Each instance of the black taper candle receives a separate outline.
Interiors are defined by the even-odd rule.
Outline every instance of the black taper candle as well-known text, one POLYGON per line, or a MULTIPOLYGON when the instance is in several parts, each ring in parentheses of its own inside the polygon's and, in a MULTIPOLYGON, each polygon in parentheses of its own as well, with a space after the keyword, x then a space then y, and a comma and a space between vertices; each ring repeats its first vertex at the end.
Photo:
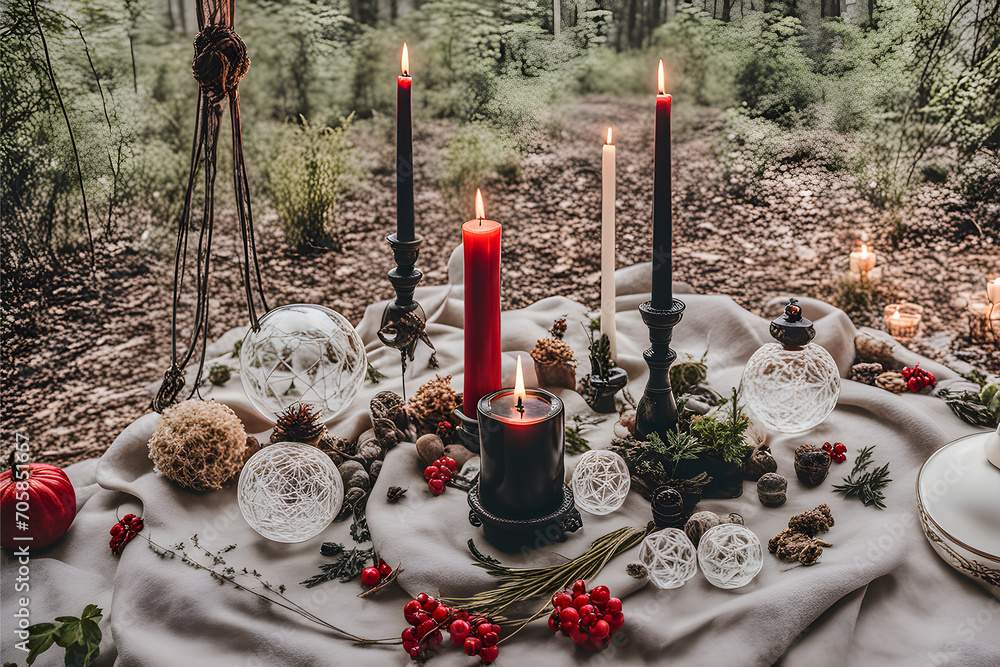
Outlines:
POLYGON ((671 144, 670 127, 671 95, 665 95, 663 61, 660 60, 658 70, 658 93, 656 103, 654 153, 653 234, 652 271, 652 295, 651 304, 654 309, 669 310, 672 306, 672 249, 671 144))
POLYGON ((411 89, 412 80, 409 74, 408 51, 407 46, 404 42, 401 65, 402 73, 398 78, 397 97, 397 163, 396 167, 397 177, 397 240, 401 242, 413 241, 415 237, 413 179, 412 124, 411 89))

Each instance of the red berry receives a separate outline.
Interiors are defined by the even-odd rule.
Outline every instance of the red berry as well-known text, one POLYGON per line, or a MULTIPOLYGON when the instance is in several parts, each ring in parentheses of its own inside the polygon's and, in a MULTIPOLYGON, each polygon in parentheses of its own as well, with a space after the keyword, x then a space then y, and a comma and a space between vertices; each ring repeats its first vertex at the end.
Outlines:
POLYGON ((569 622, 575 624, 579 623, 580 618, 577 609, 570 607, 563 609, 560 613, 560 618, 563 623, 569 622))
POLYGON ((622 601, 617 598, 610 598, 605 605, 605 609, 610 612, 620 612, 622 609, 622 601))
POLYGON ((558 632, 560 628, 559 610, 555 609, 550 616, 548 622, 550 629, 554 632, 558 632))
POLYGON ((606 602, 610 599, 610 590, 605 586, 597 586, 592 590, 590 595, 592 600, 598 604, 602 604, 606 602))
POLYGON ((454 473, 457 469, 457 462, 450 457, 445 456, 438 459, 437 463, 439 467, 444 467, 454 473))
POLYGON ((425 603, 430 599, 429 595, 425 593, 421 593, 416 596, 415 600, 422 606, 425 603))
POLYGON ((578 629, 571 630, 569 635, 572 641, 577 644, 583 644, 590 640, 590 635, 586 632, 581 629, 577 628, 578 629))
POLYGON ((445 488, 445 483, 441 478, 432 479, 428 482, 428 486, 431 492, 435 495, 439 495, 444 492, 445 488))
POLYGON ((602 639, 610 634, 610 624, 602 619, 595 622, 590 630, 591 635, 596 638, 602 639))
POLYGON ((417 641, 404 641, 403 646, 404 650, 412 657, 416 657, 420 653, 421 649, 417 641))
POLYGON ((470 637, 465 640, 463 648, 467 655, 472 656, 479 654, 482 647, 480 638, 470 637))
POLYGON ((499 639, 496 633, 491 631, 482 636, 481 640, 484 647, 492 646, 496 645, 499 639))
POLYGON ((492 631, 497 634, 498 638, 501 634, 501 628, 500 626, 496 624, 492 624, 492 631))
POLYGON ((590 596, 585 594, 581 594, 576 596, 573 601, 573 606, 578 610, 582 607, 586 605, 591 604, 591 600, 590 596))
POLYGON ((573 585, 573 594, 576 596, 586 593, 586 585, 585 581, 581 580, 577 580, 573 585))
POLYGON ((441 632, 438 630, 434 630, 425 640, 426 647, 430 649, 434 649, 438 647, 442 643, 443 639, 441 632))
POLYGON ((404 642, 415 642, 417 638, 414 633, 414 628, 410 627, 406 627, 402 632, 401 637, 404 642))
POLYGON ((449 631, 452 642, 456 645, 462 645, 471 632, 471 628, 468 622, 462 619, 458 619, 453 621, 449 627, 449 631))
POLYGON ((846 446, 841 443, 837 443, 834 447, 834 451, 838 453, 845 453, 847 450, 846 446))
POLYGON ((822 447, 822 449, 826 451, 830 451, 832 447, 831 443, 829 442, 825 442, 822 447))
POLYGON ((476 626, 476 634, 481 638, 492 631, 492 624, 484 622, 476 626))
POLYGON ((424 475, 425 479, 429 480, 435 477, 439 472, 439 467, 432 465, 425 468, 424 475))
POLYGON ((492 663, 498 657, 499 647, 494 645, 495 646, 483 646, 481 649, 479 654, 482 661, 487 664, 492 663))
POLYGON ((424 602, 422 606, 423 610, 429 614, 433 613, 440 604, 434 597, 428 596, 428 599, 424 602))
POLYGON ((416 614, 419 612, 423 613, 419 601, 415 600, 410 600, 404 607, 404 616, 407 622, 411 625, 416 625, 420 622, 417 618, 416 614))
POLYGON ((578 609, 578 612, 582 618, 590 614, 595 613, 596 607, 592 604, 585 604, 578 609))
POLYGON ((613 633, 620 629, 624 623, 624 615, 620 612, 612 612, 610 615, 610 621, 606 616, 604 620, 608 621, 610 628, 610 632, 613 633))
POLYGON ((376 567, 367 567, 362 570, 361 577, 362 583, 367 586, 375 586, 381 581, 381 575, 376 567))
POLYGON ((428 618, 428 619, 423 621, 417 626, 416 631, 416 635, 418 639, 422 639, 425 635, 436 627, 436 623, 432 619, 428 618))
POLYGON ((443 605, 439 605, 433 610, 432 617, 436 622, 440 623, 445 621, 451 613, 451 609, 443 605))
POLYGON ((567 592, 562 592, 554 595, 552 599, 553 606, 557 609, 560 609, 571 606, 573 601, 571 596, 567 592))
POLYGON ((386 563, 383 560, 378 567, 378 571, 383 578, 388 577, 392 572, 392 568, 386 563))

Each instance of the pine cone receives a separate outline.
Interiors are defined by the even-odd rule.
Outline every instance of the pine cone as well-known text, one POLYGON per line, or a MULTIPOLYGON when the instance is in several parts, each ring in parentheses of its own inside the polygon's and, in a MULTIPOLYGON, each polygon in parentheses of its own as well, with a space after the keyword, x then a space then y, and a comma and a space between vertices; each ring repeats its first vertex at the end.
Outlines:
POLYGON ((854 381, 873 386, 875 385, 877 377, 884 372, 883 366, 879 363, 860 363, 854 365, 851 370, 850 379, 854 381))
POLYGON ((393 422, 400 431, 405 431, 409 426, 409 418, 406 412, 406 407, 402 397, 395 393, 390 391, 382 391, 375 395, 370 402, 370 410, 373 422, 379 419, 387 419, 393 422))
POLYGON ((281 413, 273 430, 270 440, 272 444, 279 442, 294 442, 318 446, 321 437, 326 429, 324 425, 318 421, 321 414, 320 409, 313 412, 311 406, 299 403, 289 407, 281 413))
POLYGON ((572 349, 569 345, 562 341, 554 338, 538 339, 530 354, 533 360, 540 364, 549 365, 560 363, 569 365, 575 369, 576 363, 572 349))
POLYGON ((875 386, 892 392, 896 394, 902 394, 908 390, 906 381, 900 373, 892 371, 888 371, 880 374, 875 378, 875 386))
POLYGON ((403 496, 406 492, 408 490, 397 486, 391 486, 388 490, 386 499, 388 503, 395 503, 399 501, 403 496))

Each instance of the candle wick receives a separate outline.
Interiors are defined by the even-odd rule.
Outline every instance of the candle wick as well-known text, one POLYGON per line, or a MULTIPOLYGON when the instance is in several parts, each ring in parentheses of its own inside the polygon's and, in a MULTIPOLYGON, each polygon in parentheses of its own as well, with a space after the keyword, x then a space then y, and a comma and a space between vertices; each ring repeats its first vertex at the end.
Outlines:
POLYGON ((519 396, 515 408, 520 414, 522 419, 525 411, 523 404, 523 399, 519 396))

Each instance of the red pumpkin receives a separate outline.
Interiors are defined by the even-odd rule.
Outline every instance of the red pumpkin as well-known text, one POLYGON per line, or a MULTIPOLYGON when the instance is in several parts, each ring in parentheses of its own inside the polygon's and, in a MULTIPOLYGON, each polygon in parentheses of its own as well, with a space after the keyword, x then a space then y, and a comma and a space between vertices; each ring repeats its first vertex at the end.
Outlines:
POLYGON ((47 547, 65 534, 75 518, 77 505, 75 491, 67 475, 58 467, 42 463, 29 463, 20 465, 22 479, 15 481, 9 469, 0 474, 0 546, 13 550, 26 546, 32 551, 47 547), (15 540, 14 537, 31 537, 31 540, 15 540), (21 529, 26 522, 27 528, 21 529))

